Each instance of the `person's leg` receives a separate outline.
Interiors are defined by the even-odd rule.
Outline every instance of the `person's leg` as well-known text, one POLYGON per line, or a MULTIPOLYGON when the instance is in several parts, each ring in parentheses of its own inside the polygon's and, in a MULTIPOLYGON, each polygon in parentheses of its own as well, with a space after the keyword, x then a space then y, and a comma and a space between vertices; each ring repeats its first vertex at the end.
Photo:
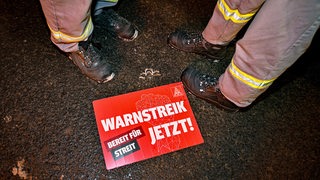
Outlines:
POLYGON ((320 21, 320 2, 317 0, 267 0, 258 13, 242 39, 237 42, 236 49, 233 59, 229 66, 219 80, 221 92, 231 101, 239 107, 245 107, 249 105, 271 85, 273 81, 277 78, 303 54, 309 46, 315 34, 319 27, 320 21))
POLYGON ((114 74, 111 65, 108 63, 107 58, 101 56, 99 50, 90 41, 93 30, 93 24, 91 18, 91 0, 40 0, 41 5, 49 28, 51 32, 51 41, 64 52, 68 54, 69 58, 77 65, 83 74, 99 83, 107 82, 113 78, 114 74))
POLYGON ((136 26, 120 15, 111 8, 118 4, 118 0, 97 0, 94 9, 94 24, 101 27, 106 28, 108 32, 112 35, 121 39, 121 40, 128 41, 132 41, 138 37, 139 32, 136 26))
POLYGON ((118 4, 118 0, 97 0, 94 8, 94 14, 95 16, 101 14, 104 8, 112 7, 117 5, 118 4))
POLYGON ((91 0, 83 0, 79 1, 75 0, 74 1, 58 0, 40 0, 44 14, 46 18, 47 24, 50 29, 51 33, 51 38, 52 42, 64 52, 73 52, 78 50, 78 42, 86 40, 91 34, 93 30, 93 24, 91 19, 90 12, 91 0))
POLYGON ((227 44, 235 38, 238 33, 252 17, 253 17, 265 0, 219 0, 216 5, 212 16, 202 34, 205 40, 212 44, 227 44))
POLYGON ((194 69, 188 68, 182 73, 181 79, 186 88, 197 97, 207 101, 225 110, 232 111, 237 111, 242 107, 247 107, 271 85, 274 80, 278 77, 289 67, 306 51, 319 27, 320 21, 320 2, 317 0, 298 0, 294 1, 288 0, 267 0, 263 5, 256 16, 242 39, 237 42, 236 51, 230 64, 224 73, 218 78, 213 77, 202 73, 194 69))
POLYGON ((241 29, 254 15, 260 7, 264 0, 218 0, 214 10, 211 18, 206 27, 202 33, 196 32, 189 32, 178 30, 172 33, 168 37, 168 44, 172 47, 182 51, 200 54, 204 55, 210 58, 220 60, 224 58, 226 53, 226 49, 229 43, 234 39, 237 34, 241 29))

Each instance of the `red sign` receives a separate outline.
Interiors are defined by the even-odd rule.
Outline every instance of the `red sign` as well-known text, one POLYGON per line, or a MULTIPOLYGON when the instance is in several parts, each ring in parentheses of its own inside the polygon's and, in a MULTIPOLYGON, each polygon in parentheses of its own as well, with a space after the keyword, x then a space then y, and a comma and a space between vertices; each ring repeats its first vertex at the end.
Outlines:
POLYGON ((182 84, 180 82, 170 84, 111 97, 93 101, 93 105, 102 148, 105 162, 107 169, 111 169, 143 160, 182 149, 188 147, 200 144, 204 142, 182 84))

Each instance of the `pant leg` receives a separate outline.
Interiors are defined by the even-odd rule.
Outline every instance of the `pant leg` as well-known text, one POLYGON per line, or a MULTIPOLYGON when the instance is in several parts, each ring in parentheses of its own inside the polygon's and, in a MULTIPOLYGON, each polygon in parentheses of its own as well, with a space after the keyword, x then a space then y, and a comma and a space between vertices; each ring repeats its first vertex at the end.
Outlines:
POLYGON ((103 8, 115 6, 118 2, 118 0, 97 0, 97 1, 94 8, 94 15, 99 15, 102 11, 103 8))
POLYGON ((277 78, 301 56, 307 49, 311 43, 314 36, 319 27, 320 21, 320 0, 267 0, 259 11, 242 39, 237 42, 236 46, 236 50, 232 61, 224 73, 219 78, 221 91, 226 97, 240 107, 245 107, 249 105, 271 85, 273 81, 277 78))
POLYGON ((209 42, 213 44, 224 44, 229 42, 234 39, 237 34, 241 29, 255 14, 265 0, 218 0, 218 1, 213 12, 213 14, 202 34, 205 39, 209 42))
POLYGON ((91 0, 40 0, 41 5, 49 28, 51 32, 51 41, 64 52, 72 52, 78 50, 78 42, 81 41, 86 40, 93 31, 93 26, 90 13, 91 0))

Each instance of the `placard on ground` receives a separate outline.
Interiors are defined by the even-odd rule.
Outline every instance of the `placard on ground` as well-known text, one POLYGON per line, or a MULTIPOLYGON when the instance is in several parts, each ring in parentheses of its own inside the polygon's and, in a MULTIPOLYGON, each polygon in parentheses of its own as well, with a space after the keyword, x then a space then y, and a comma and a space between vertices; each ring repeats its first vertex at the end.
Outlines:
POLYGON ((93 105, 102 148, 105 162, 107 169, 111 169, 147 159, 203 143, 203 139, 185 92, 181 82, 170 84, 120 95, 97 100, 93 101, 93 105))

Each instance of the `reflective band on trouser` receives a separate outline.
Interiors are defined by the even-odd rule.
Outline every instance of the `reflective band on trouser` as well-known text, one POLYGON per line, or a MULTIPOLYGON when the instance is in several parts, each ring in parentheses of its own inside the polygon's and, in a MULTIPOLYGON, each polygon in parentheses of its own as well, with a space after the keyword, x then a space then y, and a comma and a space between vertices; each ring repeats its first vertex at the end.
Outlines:
POLYGON ((245 84, 255 89, 263 89, 267 88, 273 83, 276 78, 268 80, 261 80, 254 77, 242 71, 238 68, 238 67, 237 68, 232 59, 231 66, 229 66, 229 71, 231 74, 231 75, 245 84))
POLYGON ((254 13, 242 14, 236 9, 234 10, 229 7, 227 3, 223 0, 219 0, 218 4, 217 5, 220 11, 223 15, 225 19, 226 20, 230 20, 234 22, 235 23, 243 23, 247 22, 254 16, 255 12, 254 13))
POLYGON ((91 17, 88 17, 88 22, 85 28, 84 29, 83 34, 82 32, 81 36, 75 37, 65 34, 60 31, 55 31, 48 25, 51 32, 52 37, 58 41, 59 42, 70 43, 79 42, 84 40, 88 38, 92 32, 93 30, 93 25, 91 17))

